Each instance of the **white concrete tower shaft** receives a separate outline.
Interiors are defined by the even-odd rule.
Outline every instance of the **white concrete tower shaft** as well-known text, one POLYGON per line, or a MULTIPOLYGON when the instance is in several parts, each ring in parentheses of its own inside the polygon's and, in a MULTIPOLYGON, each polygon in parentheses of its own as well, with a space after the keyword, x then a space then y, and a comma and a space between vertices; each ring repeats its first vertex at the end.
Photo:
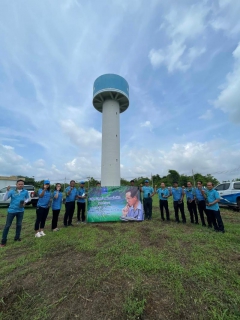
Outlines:
POLYGON ((113 74, 104 74, 95 80, 93 88, 93 105, 95 109, 102 113, 102 150, 101 173, 101 186, 120 186, 120 113, 124 112, 129 107, 129 87, 127 81, 119 75, 113 74))
POLYGON ((102 115, 102 149, 101 172, 101 184, 104 186, 120 186, 120 123, 119 119, 120 109, 119 102, 114 100, 107 100, 103 102, 102 115))

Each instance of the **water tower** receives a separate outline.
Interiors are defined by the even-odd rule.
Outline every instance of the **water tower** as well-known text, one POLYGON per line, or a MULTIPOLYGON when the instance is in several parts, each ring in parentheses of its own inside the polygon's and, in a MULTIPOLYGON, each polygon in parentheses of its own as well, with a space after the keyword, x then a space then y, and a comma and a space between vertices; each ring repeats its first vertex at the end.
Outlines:
POLYGON ((105 74, 95 79, 93 90, 93 106, 100 112, 102 112, 102 148, 101 171, 101 186, 120 186, 120 120, 119 115, 127 109, 129 105, 129 87, 127 81, 121 76, 114 74, 105 74))

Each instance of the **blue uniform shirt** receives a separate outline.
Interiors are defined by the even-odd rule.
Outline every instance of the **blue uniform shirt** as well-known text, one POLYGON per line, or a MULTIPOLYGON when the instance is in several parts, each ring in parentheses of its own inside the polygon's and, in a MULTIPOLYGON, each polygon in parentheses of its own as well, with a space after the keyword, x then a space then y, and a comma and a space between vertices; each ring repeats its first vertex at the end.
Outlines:
POLYGON ((52 210, 57 210, 61 209, 63 195, 61 191, 59 191, 55 190, 53 194, 52 210), (54 198, 54 197, 57 193, 58 191, 58 198, 54 198))
POLYGON ((177 188, 172 187, 171 191, 173 196, 173 200, 176 201, 177 201, 181 200, 182 196, 182 193, 183 191, 181 187, 177 187, 177 188))
POLYGON ((150 193, 150 195, 153 193, 154 193, 154 189, 152 187, 148 186, 143 186, 142 188, 143 194, 143 198, 148 198, 149 196, 148 194, 150 193))
MULTIPOLYGON (((196 198, 200 201, 205 200, 204 196, 202 195, 201 190, 200 190, 197 188, 195 188, 195 194, 196 198)), ((202 190, 205 192, 205 189, 202 190)))
MULTIPOLYGON (((80 187, 77 191, 77 195, 79 196, 83 196, 81 195, 85 194, 85 188, 80 187)), ((78 198, 77 202, 84 203, 85 203, 85 199, 83 198, 78 198)))
POLYGON ((27 190, 23 189, 22 189, 19 193, 17 189, 12 190, 8 191, 8 194, 7 199, 11 198, 10 205, 8 209, 8 213, 24 212, 24 207, 20 207, 20 201, 24 201, 28 199, 29 199, 29 195, 27 190))
MULTIPOLYGON (((37 207, 49 208, 48 207, 51 196, 51 192, 49 191, 45 191, 44 195, 41 199, 39 196, 39 199, 37 203, 37 207)), ((39 195, 42 193, 43 189, 40 188, 38 191, 38 195, 39 195)))
POLYGON ((196 193, 195 188, 186 188, 185 191, 186 196, 187 200, 192 200, 190 201, 194 200, 194 197, 196 193))
POLYGON ((167 188, 161 189, 163 188, 158 188, 160 189, 156 189, 158 190, 156 191, 159 197, 159 200, 167 200, 167 198, 163 198, 162 195, 163 194, 165 196, 169 196, 169 190, 167 188))
POLYGON ((69 192, 70 188, 70 186, 65 189, 66 197, 66 202, 72 202, 76 200, 77 191, 78 190, 74 187, 69 195, 66 194, 69 192))
MULTIPOLYGON (((211 203, 215 201, 216 199, 220 199, 219 193, 214 189, 210 190, 207 190, 206 193, 208 202, 211 203)), ((206 205, 206 209, 217 211, 219 210, 219 204, 217 203, 213 204, 215 205, 209 206, 206 205)))

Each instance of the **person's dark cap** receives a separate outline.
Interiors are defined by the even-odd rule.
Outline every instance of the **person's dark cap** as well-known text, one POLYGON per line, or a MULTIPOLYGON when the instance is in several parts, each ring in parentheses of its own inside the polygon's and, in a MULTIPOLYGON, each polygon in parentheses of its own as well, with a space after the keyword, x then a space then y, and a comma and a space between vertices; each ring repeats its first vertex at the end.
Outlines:
POLYGON ((145 183, 149 183, 149 180, 145 180, 145 183))
POLYGON ((50 184, 50 181, 48 180, 44 180, 44 184, 50 184))

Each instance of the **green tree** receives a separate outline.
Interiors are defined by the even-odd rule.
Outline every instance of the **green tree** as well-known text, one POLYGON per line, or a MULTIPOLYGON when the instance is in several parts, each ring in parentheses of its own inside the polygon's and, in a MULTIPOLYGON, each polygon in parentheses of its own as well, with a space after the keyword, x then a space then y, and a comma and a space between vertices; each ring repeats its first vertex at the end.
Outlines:
POLYGON ((172 169, 168 171, 168 173, 167 178, 169 183, 172 184, 173 184, 174 181, 179 182, 180 178, 180 174, 175 170, 172 170, 172 169))

